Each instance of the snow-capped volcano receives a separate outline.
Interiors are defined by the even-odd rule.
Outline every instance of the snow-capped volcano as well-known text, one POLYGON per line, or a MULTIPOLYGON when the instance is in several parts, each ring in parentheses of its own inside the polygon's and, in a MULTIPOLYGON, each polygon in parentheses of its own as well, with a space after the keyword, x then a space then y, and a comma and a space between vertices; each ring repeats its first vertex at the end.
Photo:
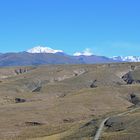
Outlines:
POLYGON ((114 60, 126 62, 140 62, 140 56, 124 56, 126 57, 120 56, 114 56, 113 59, 114 60))
POLYGON ((39 46, 35 47, 26 51, 29 53, 54 53, 52 54, 59 53, 63 53, 63 51, 61 50, 56 50, 48 47, 44 47, 39 46))

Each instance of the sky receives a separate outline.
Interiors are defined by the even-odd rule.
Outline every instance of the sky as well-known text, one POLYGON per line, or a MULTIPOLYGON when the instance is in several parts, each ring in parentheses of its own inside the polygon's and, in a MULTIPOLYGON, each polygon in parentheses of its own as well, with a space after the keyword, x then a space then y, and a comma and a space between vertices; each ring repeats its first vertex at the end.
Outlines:
POLYGON ((0 0, 0 52, 4 53, 7 52, 15 52, 24 51, 36 46, 44 46, 49 47, 55 49, 62 50, 66 53, 71 55, 75 53, 92 53, 95 55, 110 56, 124 56, 131 55, 140 56, 140 1, 138 0, 0 0))

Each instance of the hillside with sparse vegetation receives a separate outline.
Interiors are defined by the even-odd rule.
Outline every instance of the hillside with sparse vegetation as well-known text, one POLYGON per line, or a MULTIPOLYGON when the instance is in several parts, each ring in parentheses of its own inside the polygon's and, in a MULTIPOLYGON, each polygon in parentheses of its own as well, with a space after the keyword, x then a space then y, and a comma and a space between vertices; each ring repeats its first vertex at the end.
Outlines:
POLYGON ((24 139, 34 140, 89 140, 93 139, 101 123, 105 118, 110 117, 104 125, 104 130, 101 135, 100 140, 134 140, 132 139, 139 140, 140 136, 139 132, 140 128, 139 126, 140 122, 140 109, 122 116, 113 117, 116 115, 135 108, 139 108, 140 102, 140 63, 110 63, 110 64, 80 65, 53 65, 39 66, 3 67, 0 68, 0 134, 0 140, 26 140, 24 139))

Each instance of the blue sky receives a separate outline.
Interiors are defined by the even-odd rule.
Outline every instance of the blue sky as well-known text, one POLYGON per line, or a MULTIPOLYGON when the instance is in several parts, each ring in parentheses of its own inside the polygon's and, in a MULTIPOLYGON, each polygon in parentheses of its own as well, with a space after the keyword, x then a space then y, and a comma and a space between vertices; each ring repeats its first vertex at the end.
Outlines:
POLYGON ((60 49, 69 54, 73 54, 75 52, 80 52, 88 48, 96 55, 114 56, 121 55, 133 55, 140 56, 140 1, 138 0, 0 0, 0 52, 12 52, 23 51, 39 45, 43 46, 47 46, 56 49, 60 49))

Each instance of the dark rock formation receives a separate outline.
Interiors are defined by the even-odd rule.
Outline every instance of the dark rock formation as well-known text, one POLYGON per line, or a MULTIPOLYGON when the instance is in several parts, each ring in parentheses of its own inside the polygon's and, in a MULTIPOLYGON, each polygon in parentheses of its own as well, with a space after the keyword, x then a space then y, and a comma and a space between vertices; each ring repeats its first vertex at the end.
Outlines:
POLYGON ((15 98, 15 103, 22 103, 27 101, 24 99, 19 98, 15 98))
POLYGON ((132 84, 134 81, 132 77, 131 72, 129 72, 123 76, 122 77, 123 80, 128 84, 132 84))
POLYGON ((92 81, 92 84, 90 86, 90 88, 96 88, 97 86, 96 82, 98 81, 96 80, 92 81))
POLYGON ((128 84, 131 84, 140 83, 140 80, 138 71, 131 71, 127 73, 123 76, 122 75, 122 79, 128 84), (137 78, 136 76, 134 77, 135 74, 137 74, 137 78))
POLYGON ((125 126, 123 122, 118 118, 117 117, 114 117, 110 118, 106 121, 104 125, 108 128, 109 131, 120 131, 125 130, 125 126))
POLYGON ((133 93, 131 94, 130 95, 130 102, 131 102, 135 105, 140 105, 140 98, 136 95, 133 93))
POLYGON ((43 123, 37 122, 25 122, 25 125, 30 126, 38 126, 43 125, 43 123))
POLYGON ((15 72, 17 75, 25 73, 28 71, 26 68, 18 68, 20 69, 16 69, 15 72))

